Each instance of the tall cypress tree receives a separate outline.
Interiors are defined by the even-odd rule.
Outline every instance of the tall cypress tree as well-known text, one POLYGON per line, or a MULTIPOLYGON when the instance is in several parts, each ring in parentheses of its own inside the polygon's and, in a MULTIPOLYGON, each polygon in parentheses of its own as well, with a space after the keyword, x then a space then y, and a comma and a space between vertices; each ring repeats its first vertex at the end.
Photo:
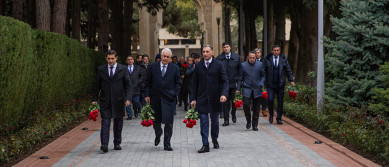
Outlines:
POLYGON ((380 80, 382 76, 379 70, 379 66, 389 61, 389 0, 345 0, 341 2, 342 18, 331 18, 333 25, 332 30, 337 36, 335 40, 326 39, 326 47, 328 52, 325 56, 325 61, 326 67, 325 71, 326 75, 326 82, 327 88, 326 93, 330 102, 335 104, 348 105, 359 107, 371 102, 373 93, 370 89, 384 86, 380 80))

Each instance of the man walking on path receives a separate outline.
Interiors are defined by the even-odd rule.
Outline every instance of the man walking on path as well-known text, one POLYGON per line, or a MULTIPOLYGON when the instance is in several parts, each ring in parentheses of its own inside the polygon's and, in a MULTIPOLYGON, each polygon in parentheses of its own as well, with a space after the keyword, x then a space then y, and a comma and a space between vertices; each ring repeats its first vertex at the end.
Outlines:
POLYGON ((228 126, 229 124, 229 116, 230 110, 231 108, 231 112, 232 122, 236 123, 236 109, 233 104, 233 101, 235 97, 235 93, 239 91, 238 89, 237 91, 237 83, 239 79, 239 75, 242 69, 240 56, 233 52, 231 52, 231 47, 229 43, 225 42, 222 45, 223 49, 223 53, 219 55, 216 59, 220 61, 223 64, 227 74, 229 85, 229 90, 227 102, 225 102, 223 106, 224 118, 224 122, 222 126, 228 126))
MULTIPOLYGON (((260 97, 260 104, 262 105, 261 108, 261 112, 265 118, 268 114, 266 108, 267 108, 266 105, 267 107, 267 102, 268 100, 262 97, 260 97)), ((264 69, 264 64, 266 59, 265 59, 262 55, 261 49, 257 48, 253 51, 255 51, 256 59, 256 61, 261 62, 262 62, 263 67, 264 69)))
POLYGON ((242 63, 242 72, 240 80, 238 83, 238 89, 242 88, 242 92, 243 98, 245 116, 247 121, 246 128, 249 130, 252 124, 252 130, 258 131, 258 121, 260 105, 260 97, 262 94, 262 88, 264 85, 265 77, 265 73, 262 62, 256 61, 256 57, 255 52, 250 52, 248 57, 248 61, 242 63), (253 112, 251 119, 251 114, 250 110, 251 104, 253 112))
POLYGON ((165 124, 164 129, 164 150, 169 151, 173 151, 170 141, 172 136, 173 130, 174 114, 176 110, 176 98, 179 93, 180 87, 180 74, 178 66, 172 63, 171 62, 172 51, 168 48, 166 48, 161 51, 161 61, 153 63, 149 65, 146 76, 145 102, 152 104, 150 105, 154 111, 155 121, 153 127, 156 135, 155 140, 155 147, 160 143, 160 138, 163 132, 160 124, 165 124))
POLYGON ((128 55, 126 60, 127 66, 129 73, 132 85, 132 97, 133 107, 134 113, 132 112, 131 105, 130 105, 126 107, 126 111, 128 116, 127 120, 131 120, 132 118, 133 113, 135 117, 137 118, 141 108, 140 105, 140 91, 144 86, 144 81, 146 73, 146 70, 143 68, 139 66, 134 63, 134 58, 130 55, 128 55))
POLYGON ((209 144, 208 140, 209 132, 209 120, 208 113, 210 114, 211 122, 211 136, 213 145, 215 149, 219 149, 219 144, 217 140, 219 133, 219 114, 222 110, 222 103, 227 101, 228 93, 228 81, 226 72, 222 63, 219 61, 212 58, 213 54, 213 47, 210 45, 204 45, 203 50, 203 55, 204 59, 194 65, 196 66, 193 76, 192 91, 192 99, 191 106, 196 108, 199 114, 200 122, 201 133, 203 146, 197 153, 202 153, 209 152, 209 144))
POLYGON ((101 140, 101 145, 100 149, 104 152, 108 152, 109 135, 110 131, 111 118, 114 118, 113 132, 114 134, 114 150, 121 150, 120 143, 121 145, 122 137, 123 118, 125 115, 125 106, 129 106, 131 103, 132 97, 130 76, 126 66, 116 63, 118 57, 117 56, 115 50, 109 50, 106 55, 106 60, 108 64, 103 65, 98 67, 98 70, 94 87, 92 98, 92 104, 97 104, 99 100, 102 121, 101 124, 101 130, 100 134, 101 140))
POLYGON ((268 93, 269 123, 273 123, 273 117, 274 113, 273 108, 275 94, 277 94, 277 116, 276 118, 277 124, 282 125, 283 123, 282 121, 283 107, 284 87, 286 83, 285 77, 289 77, 288 78, 290 82, 293 87, 295 84, 293 78, 292 72, 290 68, 289 64, 285 56, 280 53, 280 46, 275 44, 272 48, 272 53, 266 57, 265 69, 266 75, 266 86, 268 93))

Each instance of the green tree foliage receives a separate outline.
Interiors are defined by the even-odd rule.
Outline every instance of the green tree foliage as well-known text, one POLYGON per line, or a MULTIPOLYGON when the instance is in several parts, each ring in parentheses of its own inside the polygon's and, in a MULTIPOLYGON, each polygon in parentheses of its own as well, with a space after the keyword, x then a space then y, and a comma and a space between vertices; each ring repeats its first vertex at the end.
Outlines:
POLYGON ((373 0, 369 1, 361 0, 343 0, 341 3, 342 18, 331 18, 333 25, 332 31, 334 31, 337 36, 335 40, 326 39, 326 47, 329 53, 325 54, 327 95, 330 102, 336 104, 356 106, 359 107, 373 101, 372 97, 374 94, 370 89, 384 86, 380 80, 382 75, 379 70, 379 66, 383 64, 389 60, 389 0, 373 0))
POLYGON ((379 88, 373 89, 373 93, 375 94, 372 98, 376 100, 376 103, 375 104, 371 104, 369 105, 369 109, 373 110, 376 114, 384 115, 387 117, 389 117, 389 63, 385 63, 387 64, 381 66, 381 70, 384 74, 384 76, 382 79, 383 85, 384 83, 384 88, 379 88))
POLYGON ((198 18, 196 6, 192 0, 171 0, 169 4, 164 12, 163 23, 164 23, 163 27, 166 28, 169 33, 175 34, 184 37, 189 37, 192 39, 196 37, 201 36, 201 32, 200 27, 198 23, 198 18))

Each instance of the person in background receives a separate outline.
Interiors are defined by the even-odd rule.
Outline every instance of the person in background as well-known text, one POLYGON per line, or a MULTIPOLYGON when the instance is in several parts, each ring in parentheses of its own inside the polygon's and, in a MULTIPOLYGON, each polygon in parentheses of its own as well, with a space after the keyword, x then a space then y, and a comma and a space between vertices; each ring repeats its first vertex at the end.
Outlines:
MULTIPOLYGON (((267 109, 266 111, 267 105, 267 99, 266 99, 262 97, 260 99, 260 104, 262 105, 261 108, 261 112, 264 117, 266 117, 268 114, 267 109)), ((264 63, 266 59, 262 57, 262 54, 261 49, 258 48, 254 49, 254 51, 256 56, 256 60, 257 62, 261 62, 264 66, 264 63)))
POLYGON ((159 54, 157 54, 155 60, 155 62, 157 62, 161 61, 161 55, 159 54))
MULTIPOLYGON (((139 114, 141 109, 140 102, 140 89, 144 87, 146 71, 144 68, 139 66, 134 63, 134 60, 132 56, 130 55, 128 55, 126 60, 127 66, 129 73, 132 85, 132 97, 133 103, 132 107, 134 112, 134 116, 137 117, 138 117, 139 114)), ((130 105, 126 107, 126 111, 128 116, 127 120, 131 120, 133 112, 132 113, 131 105, 130 105)))

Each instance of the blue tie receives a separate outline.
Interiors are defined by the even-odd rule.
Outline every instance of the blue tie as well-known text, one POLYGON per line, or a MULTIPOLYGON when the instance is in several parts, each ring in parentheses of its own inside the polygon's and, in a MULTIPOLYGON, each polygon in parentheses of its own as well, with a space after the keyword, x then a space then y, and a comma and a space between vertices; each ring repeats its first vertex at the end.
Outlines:
POLYGON ((113 76, 113 66, 110 66, 110 77, 112 80, 113 76))
POLYGON ((165 74, 166 70, 166 66, 164 64, 162 71, 162 78, 165 74))

